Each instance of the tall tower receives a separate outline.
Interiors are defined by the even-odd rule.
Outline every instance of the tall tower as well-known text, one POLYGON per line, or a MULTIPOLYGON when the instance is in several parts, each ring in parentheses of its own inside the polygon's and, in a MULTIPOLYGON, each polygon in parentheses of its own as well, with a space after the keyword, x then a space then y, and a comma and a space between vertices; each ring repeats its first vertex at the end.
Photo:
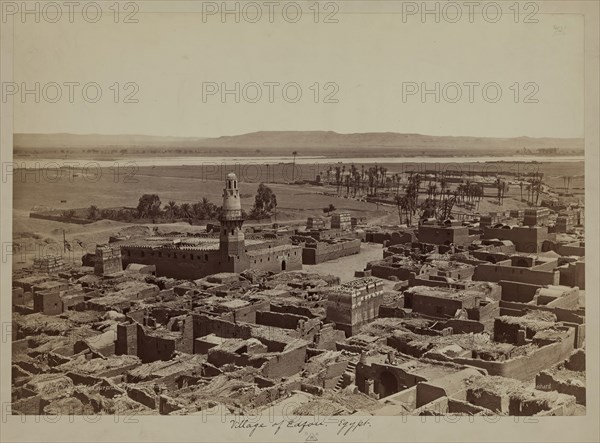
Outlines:
POLYGON ((220 218, 221 227, 220 234, 220 251, 225 256, 240 256, 244 255, 244 246, 245 248, 244 235, 242 229, 243 221, 239 191, 237 178, 234 173, 229 173, 226 178, 225 186, 223 194, 223 199, 222 210, 220 218))

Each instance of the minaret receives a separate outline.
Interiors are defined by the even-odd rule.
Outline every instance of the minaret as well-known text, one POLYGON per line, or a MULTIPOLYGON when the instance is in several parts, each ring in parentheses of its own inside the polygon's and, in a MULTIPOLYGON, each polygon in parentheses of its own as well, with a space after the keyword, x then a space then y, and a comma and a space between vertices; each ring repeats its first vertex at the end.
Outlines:
POLYGON ((225 186, 223 194, 223 199, 222 210, 220 218, 221 227, 220 234, 220 251, 225 256, 240 256, 244 254, 245 243, 242 228, 243 221, 239 191, 237 178, 234 173, 229 173, 226 178, 225 186))

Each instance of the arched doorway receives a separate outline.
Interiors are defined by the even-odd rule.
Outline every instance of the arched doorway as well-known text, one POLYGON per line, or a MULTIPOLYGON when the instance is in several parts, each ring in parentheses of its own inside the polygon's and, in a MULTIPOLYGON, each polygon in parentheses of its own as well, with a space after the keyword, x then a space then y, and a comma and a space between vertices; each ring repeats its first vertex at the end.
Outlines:
POLYGON ((281 270, 284 271, 286 270, 286 261, 284 260, 282 260, 281 265, 281 270))
POLYGON ((379 390, 380 398, 386 397, 390 395, 394 394, 398 392, 398 384, 395 376, 391 372, 387 371, 383 371, 380 375, 380 388, 379 390))

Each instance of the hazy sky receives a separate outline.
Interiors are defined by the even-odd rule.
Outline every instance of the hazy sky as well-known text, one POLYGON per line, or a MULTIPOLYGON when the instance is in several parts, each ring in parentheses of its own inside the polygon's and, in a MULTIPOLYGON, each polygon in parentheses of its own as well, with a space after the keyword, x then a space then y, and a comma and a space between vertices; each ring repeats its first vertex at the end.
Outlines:
MULTIPOLYGON (((479 18, 473 23, 422 23, 417 19, 403 23, 400 15, 366 14, 337 14, 338 24, 313 23, 311 16, 292 24, 276 17, 275 23, 222 23, 216 18, 203 23, 201 14, 161 13, 137 13, 138 24, 113 23, 109 16, 94 24, 76 18, 75 23, 25 23, 16 22, 14 37, 14 80, 31 88, 38 81, 52 101, 57 90, 49 83, 61 83, 62 97, 56 104, 28 95, 15 100, 14 132, 134 134, 210 137, 264 130, 330 130, 343 133, 387 131, 439 135, 583 137, 583 19, 576 15, 538 15, 538 24, 515 23, 509 16, 492 25, 479 18), (68 88, 63 82, 98 83, 103 94, 97 103, 87 103, 82 96, 81 86, 74 86, 74 103, 69 103, 68 88), (234 94, 227 95, 223 104, 220 92, 202 97, 212 83, 233 89, 236 82, 240 83, 240 103, 236 103, 234 94), (281 86, 296 82, 303 94, 294 104, 285 100, 281 86), (435 89, 435 83, 440 82, 440 103, 435 103, 435 94, 426 95, 424 104, 419 91, 403 98, 403 91, 415 91, 411 87, 435 89), (139 89, 134 96, 139 103, 123 103, 126 94, 135 90, 126 82, 134 82, 139 89), (482 85, 494 82, 498 85, 487 87, 488 100, 494 100, 499 85, 502 95, 495 104, 485 100, 482 85), (337 103, 324 103, 325 95, 336 90, 337 103), (447 83, 458 82, 463 96, 456 100, 457 88, 447 83), (117 104, 111 85, 120 83, 117 104), (470 104, 468 81, 476 83, 470 104), (269 103, 269 82, 273 82, 273 103, 269 103), (262 95, 255 104, 257 89, 253 82, 259 84, 262 95), (524 103, 529 93, 538 103, 524 103), (315 104, 315 82, 320 92, 315 104), (515 104, 516 82, 520 93, 515 104)), ((296 96, 297 85, 286 89, 290 101, 296 96)), ((94 88, 87 90, 91 99, 95 93, 94 88)))

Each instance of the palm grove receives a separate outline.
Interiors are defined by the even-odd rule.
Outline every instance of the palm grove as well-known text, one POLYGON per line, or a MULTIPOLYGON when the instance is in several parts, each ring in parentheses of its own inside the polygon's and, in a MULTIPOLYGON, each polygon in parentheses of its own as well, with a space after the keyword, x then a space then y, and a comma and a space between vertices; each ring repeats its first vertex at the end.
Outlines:
MULTIPOLYGON (((429 218, 446 219, 450 216, 455 205, 459 205, 471 210, 479 208, 479 204, 485 196, 483 184, 468 179, 451 187, 445 173, 438 174, 432 179, 418 173, 409 172, 405 180, 402 173, 388 174, 386 167, 378 166, 366 167, 362 164, 359 169, 353 163, 348 169, 345 164, 327 168, 324 174, 323 181, 335 187, 338 196, 344 194, 348 197, 357 198, 364 197, 378 199, 380 193, 387 194, 392 193, 392 200, 384 198, 381 202, 396 204, 400 222, 412 226, 414 218, 429 218), (418 198, 425 193, 426 198, 418 198)), ((533 174, 520 181, 521 201, 531 205, 537 205, 543 187, 541 174, 533 174), (527 200, 522 196, 525 189, 527 200)), ((502 206, 509 189, 508 183, 499 177, 489 186, 495 188, 497 205, 502 206)), ((326 208, 323 212, 330 212, 326 208)))
MULTIPOLYGON (((183 202, 179 204, 171 199, 164 205, 157 194, 145 194, 140 197, 136 208, 112 208, 100 209, 94 205, 90 206, 87 211, 86 218, 90 220, 108 219, 127 222, 148 220, 154 222, 165 222, 186 221, 191 224, 195 221, 218 220, 221 213, 221 207, 211 202, 205 196, 201 201, 194 203, 183 202)), ((273 191, 261 182, 254 199, 254 204, 249 213, 242 209, 242 215, 246 218, 257 220, 269 219, 276 216, 277 198, 273 191)), ((76 214, 72 210, 69 218, 73 218, 76 214)))

